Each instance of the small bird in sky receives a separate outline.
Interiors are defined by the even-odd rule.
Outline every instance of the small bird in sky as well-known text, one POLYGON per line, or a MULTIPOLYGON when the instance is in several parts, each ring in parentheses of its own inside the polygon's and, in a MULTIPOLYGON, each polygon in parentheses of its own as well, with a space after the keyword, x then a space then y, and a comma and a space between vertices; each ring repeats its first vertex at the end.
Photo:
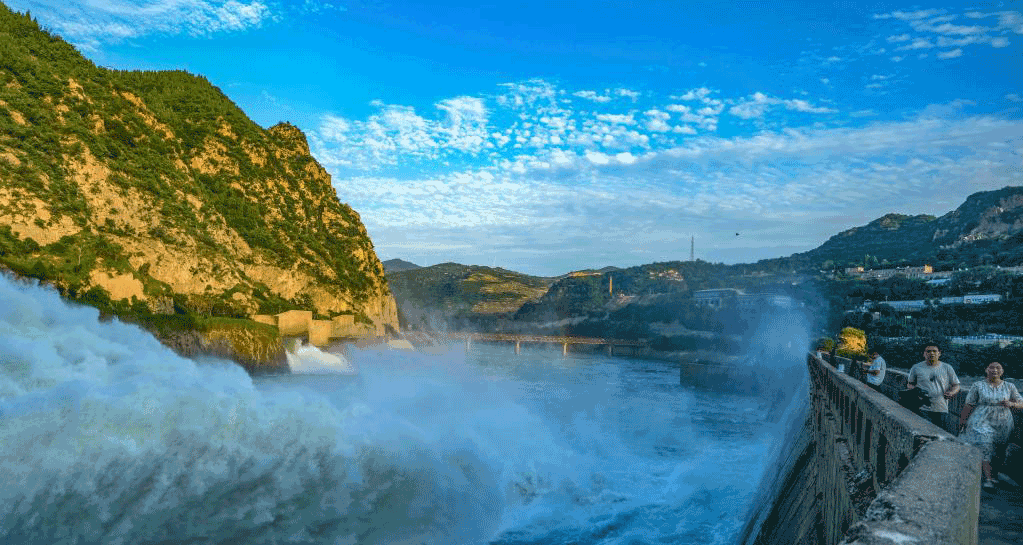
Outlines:
POLYGON ((736 232, 735 235, 738 236, 741 234, 738 232, 736 232))

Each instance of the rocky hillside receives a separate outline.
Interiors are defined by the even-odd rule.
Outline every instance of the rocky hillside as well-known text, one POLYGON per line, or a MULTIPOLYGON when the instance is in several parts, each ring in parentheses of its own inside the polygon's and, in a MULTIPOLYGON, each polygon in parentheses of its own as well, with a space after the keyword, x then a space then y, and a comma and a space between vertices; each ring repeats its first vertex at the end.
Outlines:
POLYGON ((396 309, 379 261, 358 214, 339 200, 327 172, 312 157, 304 134, 288 122, 263 130, 205 78, 184 72, 126 72, 98 68, 60 38, 41 29, 35 21, 0 5, 0 264, 18 273, 52 282, 68 296, 117 314, 243 317, 307 308, 323 319, 348 314, 359 322, 397 327, 396 309))
POLYGON ((844 231, 832 237, 816 249, 784 259, 818 266, 827 261, 840 265, 863 264, 866 255, 893 264, 906 263, 916 265, 926 263, 938 266, 973 266, 981 264, 996 264, 1006 266, 1023 264, 1023 187, 1006 187, 999 190, 979 192, 972 195, 958 208, 940 217, 924 215, 912 216, 888 214, 863 226, 844 231))
POLYGON ((482 317, 513 313, 526 302, 541 297, 555 279, 536 277, 500 268, 445 263, 432 266, 389 272, 387 278, 402 312, 409 324, 430 326, 438 327, 439 323, 467 317, 482 317))

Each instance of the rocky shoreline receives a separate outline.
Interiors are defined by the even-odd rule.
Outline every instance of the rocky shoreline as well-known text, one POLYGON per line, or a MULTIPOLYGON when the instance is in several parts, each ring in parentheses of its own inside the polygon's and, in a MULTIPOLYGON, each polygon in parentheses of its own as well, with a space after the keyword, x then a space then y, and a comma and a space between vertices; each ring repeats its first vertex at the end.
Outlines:
POLYGON ((149 331, 156 339, 182 357, 190 359, 205 357, 210 357, 228 360, 238 364, 251 375, 278 374, 290 374, 287 358, 283 344, 275 351, 269 354, 267 358, 256 358, 237 349, 228 337, 210 339, 198 331, 183 331, 167 333, 149 331))

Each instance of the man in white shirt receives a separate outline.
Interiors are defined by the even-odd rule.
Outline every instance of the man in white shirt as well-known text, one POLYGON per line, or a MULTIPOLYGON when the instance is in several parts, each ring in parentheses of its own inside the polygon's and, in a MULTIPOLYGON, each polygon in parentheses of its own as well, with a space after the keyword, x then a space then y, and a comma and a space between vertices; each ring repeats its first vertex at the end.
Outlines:
POLYGON ((929 395, 930 403, 921 408, 922 415, 936 425, 947 431, 952 432, 952 427, 948 414, 948 400, 955 396, 960 390, 960 382, 955 372, 949 364, 940 361, 940 351, 936 345, 931 344, 925 347, 924 354, 925 360, 916 364, 910 369, 906 386, 911 389, 919 387, 929 395))
POLYGON ((871 361, 862 365, 866 375, 865 377, 866 383, 876 389, 883 383, 886 372, 886 362, 879 354, 876 349, 870 352, 871 361))

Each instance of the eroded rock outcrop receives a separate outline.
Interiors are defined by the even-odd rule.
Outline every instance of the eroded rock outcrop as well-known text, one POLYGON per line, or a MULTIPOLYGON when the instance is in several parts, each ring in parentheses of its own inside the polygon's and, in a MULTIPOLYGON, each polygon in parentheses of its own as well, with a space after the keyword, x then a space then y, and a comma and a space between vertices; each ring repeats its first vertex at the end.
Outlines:
POLYGON ((121 72, 96 67, 61 39, 40 29, 35 22, 0 5, 0 37, 5 38, 4 64, 0 69, 0 262, 17 273, 49 281, 70 297, 118 315, 182 313, 205 317, 247 317, 296 309, 310 310, 321 320, 350 315, 373 332, 399 327, 396 308, 380 262, 358 214, 340 201, 327 172, 312 156, 304 133, 287 122, 263 130, 205 78, 182 72, 121 72))

